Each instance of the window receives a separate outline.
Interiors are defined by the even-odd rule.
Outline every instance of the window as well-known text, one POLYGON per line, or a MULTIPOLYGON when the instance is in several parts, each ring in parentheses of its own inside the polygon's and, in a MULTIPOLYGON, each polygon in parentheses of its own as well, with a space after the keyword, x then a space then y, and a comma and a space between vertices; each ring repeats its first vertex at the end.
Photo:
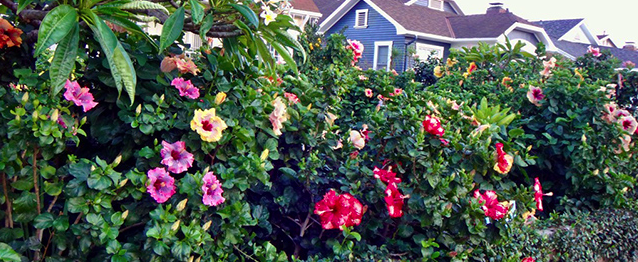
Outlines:
POLYGON ((368 26, 368 9, 362 9, 356 11, 355 25, 354 28, 367 28, 368 26))
POLYGON ((380 41, 375 43, 375 48, 374 63, 373 70, 382 70, 389 71, 390 67, 392 52, 392 41, 380 41))
POLYGON ((429 6, 430 8, 439 10, 443 10, 444 5, 443 0, 430 0, 429 2, 429 6))
POLYGON ((416 54, 419 58, 421 61, 425 61, 430 55, 437 58, 442 59, 444 54, 444 47, 440 46, 425 44, 421 43, 417 43, 416 46, 416 54))

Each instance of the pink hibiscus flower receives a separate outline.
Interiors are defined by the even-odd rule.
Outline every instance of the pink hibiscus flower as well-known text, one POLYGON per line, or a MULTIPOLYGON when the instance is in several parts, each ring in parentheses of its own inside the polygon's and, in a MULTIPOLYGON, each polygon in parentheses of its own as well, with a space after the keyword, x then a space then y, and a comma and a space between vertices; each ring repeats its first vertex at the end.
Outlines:
POLYGON ((95 107, 98 103, 94 101, 93 95, 89 92, 89 88, 81 88, 79 84, 75 81, 71 82, 72 81, 67 80, 65 86, 66 90, 64 94, 65 99, 73 102, 77 106, 82 106, 84 113, 95 107))
POLYGON ((634 117, 632 116, 622 116, 618 121, 618 122, 624 130, 631 134, 635 133, 638 128, 638 123, 634 117))
POLYGON ((160 152, 162 159, 161 163, 167 166, 169 171, 176 174, 182 173, 192 166, 194 159, 192 154, 186 151, 185 142, 181 141, 176 142, 171 144, 163 140, 162 142, 163 147, 160 152))
POLYGON ((592 56, 597 57, 601 56, 601 53, 599 48, 594 48, 596 47, 589 46, 587 52, 588 53, 592 54, 592 56))
POLYGON ((300 101, 296 94, 292 93, 285 92, 284 95, 284 97, 288 99, 291 104, 296 104, 300 101))
POLYGON ((402 209, 404 204, 404 199, 408 197, 401 194, 398 188, 396 183, 389 183, 385 191, 385 196, 384 198, 388 212, 390 217, 395 218, 402 217, 403 213, 402 209))
POLYGON ((527 93, 527 97, 530 102, 537 106, 541 106, 540 101, 544 99, 545 96, 544 95, 541 88, 530 85, 529 87, 529 91, 527 93))
POLYGON ((179 90, 180 96, 185 96, 189 98, 194 99, 198 98, 200 96, 199 89, 192 84, 190 80, 186 81, 185 82, 183 78, 179 77, 172 80, 171 85, 175 87, 179 90))
POLYGON ((213 172, 207 172, 203 178, 202 192, 204 192, 202 201, 205 205, 212 206, 216 206, 224 202, 225 198, 222 196, 223 190, 221 187, 221 184, 217 179, 213 172))
POLYGON ((154 168, 156 169, 149 170, 147 174, 148 178, 147 186, 147 190, 150 194, 153 199, 155 199, 159 203, 164 203, 176 192, 176 188, 174 184, 174 178, 170 176, 166 169, 162 168, 154 168))

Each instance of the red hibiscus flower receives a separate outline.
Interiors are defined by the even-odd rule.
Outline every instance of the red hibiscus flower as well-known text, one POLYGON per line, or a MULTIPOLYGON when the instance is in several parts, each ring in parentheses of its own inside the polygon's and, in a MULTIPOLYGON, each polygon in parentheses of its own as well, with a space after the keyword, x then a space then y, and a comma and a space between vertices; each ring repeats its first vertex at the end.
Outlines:
POLYGON ((0 18, 0 48, 17 46, 21 45, 22 41, 21 37, 20 37, 23 32, 19 29, 12 26, 7 20, 0 18))
POLYGON ((343 226, 349 227, 359 225, 363 214, 363 206, 357 199, 350 194, 346 193, 339 195, 332 189, 327 193, 325 194, 323 199, 315 204, 315 209, 314 213, 320 216, 322 228, 327 229, 333 229, 338 228, 343 231, 343 226))
POLYGON ((534 191, 534 199, 536 203, 537 207, 537 208, 539 211, 543 211, 543 209, 542 200, 543 196, 552 196, 553 194, 552 192, 548 193, 543 193, 541 184, 538 177, 535 178, 534 191))
POLYGON ((482 208, 484 211, 486 216, 496 220, 502 219, 506 215, 508 211, 508 207, 503 204, 498 202, 497 196, 494 191, 487 191, 482 195, 479 190, 476 190, 474 194, 474 198, 478 199, 479 203, 483 204, 482 208))
POLYGON ((402 217, 403 213, 402 209, 404 204, 404 199, 407 196, 402 195, 399 191, 396 183, 389 183, 385 191, 385 196, 384 198, 387 208, 390 217, 395 218, 402 217))
POLYGON ((445 131, 441 126, 441 122, 438 118, 434 116, 428 115, 422 123, 423 127, 424 127, 425 131, 433 135, 441 136, 444 135, 445 131))
POLYGON ((536 260, 531 257, 526 257, 528 258, 524 258, 521 262, 536 262, 534 261, 536 260))
POLYGON ((498 143, 494 146, 496 146, 496 154, 497 162, 495 166, 494 165, 494 170, 502 174, 505 174, 509 172, 513 164, 513 157, 505 152, 503 149, 504 145, 502 143, 498 143))
POLYGON ((287 98, 291 104, 296 104, 300 101, 299 100, 296 94, 292 93, 285 92, 284 94, 285 98, 287 98))
POLYGON ((389 167, 388 170, 379 169, 379 168, 375 166, 373 170, 374 177, 386 183, 400 183, 401 179, 396 177, 396 173, 395 173, 391 171, 392 167, 389 167))

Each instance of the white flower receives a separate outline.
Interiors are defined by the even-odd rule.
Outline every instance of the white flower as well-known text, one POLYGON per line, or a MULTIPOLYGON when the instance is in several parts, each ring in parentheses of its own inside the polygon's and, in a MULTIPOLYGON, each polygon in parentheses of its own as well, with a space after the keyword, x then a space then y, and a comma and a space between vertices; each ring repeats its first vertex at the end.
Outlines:
POLYGON ((271 22, 275 21, 277 17, 277 14, 272 11, 268 9, 265 9, 260 15, 260 17, 264 18, 264 24, 267 25, 271 22))
POLYGON ((363 136, 360 132, 355 130, 351 130, 350 133, 349 141, 353 144, 354 147, 360 150, 364 148, 362 147, 365 147, 365 140, 363 136))

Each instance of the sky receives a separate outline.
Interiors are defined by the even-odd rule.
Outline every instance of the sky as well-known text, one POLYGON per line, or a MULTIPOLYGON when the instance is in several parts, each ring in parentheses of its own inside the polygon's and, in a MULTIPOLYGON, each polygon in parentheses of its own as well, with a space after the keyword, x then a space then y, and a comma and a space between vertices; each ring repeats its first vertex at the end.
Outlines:
POLYGON ((585 19, 585 24, 593 34, 599 35, 606 31, 617 46, 622 47, 626 41, 638 42, 638 4, 638 0, 605 0, 601 1, 589 0, 455 0, 465 14, 477 14, 484 13, 491 2, 500 2, 513 13, 525 19, 532 21, 583 18, 585 19))

